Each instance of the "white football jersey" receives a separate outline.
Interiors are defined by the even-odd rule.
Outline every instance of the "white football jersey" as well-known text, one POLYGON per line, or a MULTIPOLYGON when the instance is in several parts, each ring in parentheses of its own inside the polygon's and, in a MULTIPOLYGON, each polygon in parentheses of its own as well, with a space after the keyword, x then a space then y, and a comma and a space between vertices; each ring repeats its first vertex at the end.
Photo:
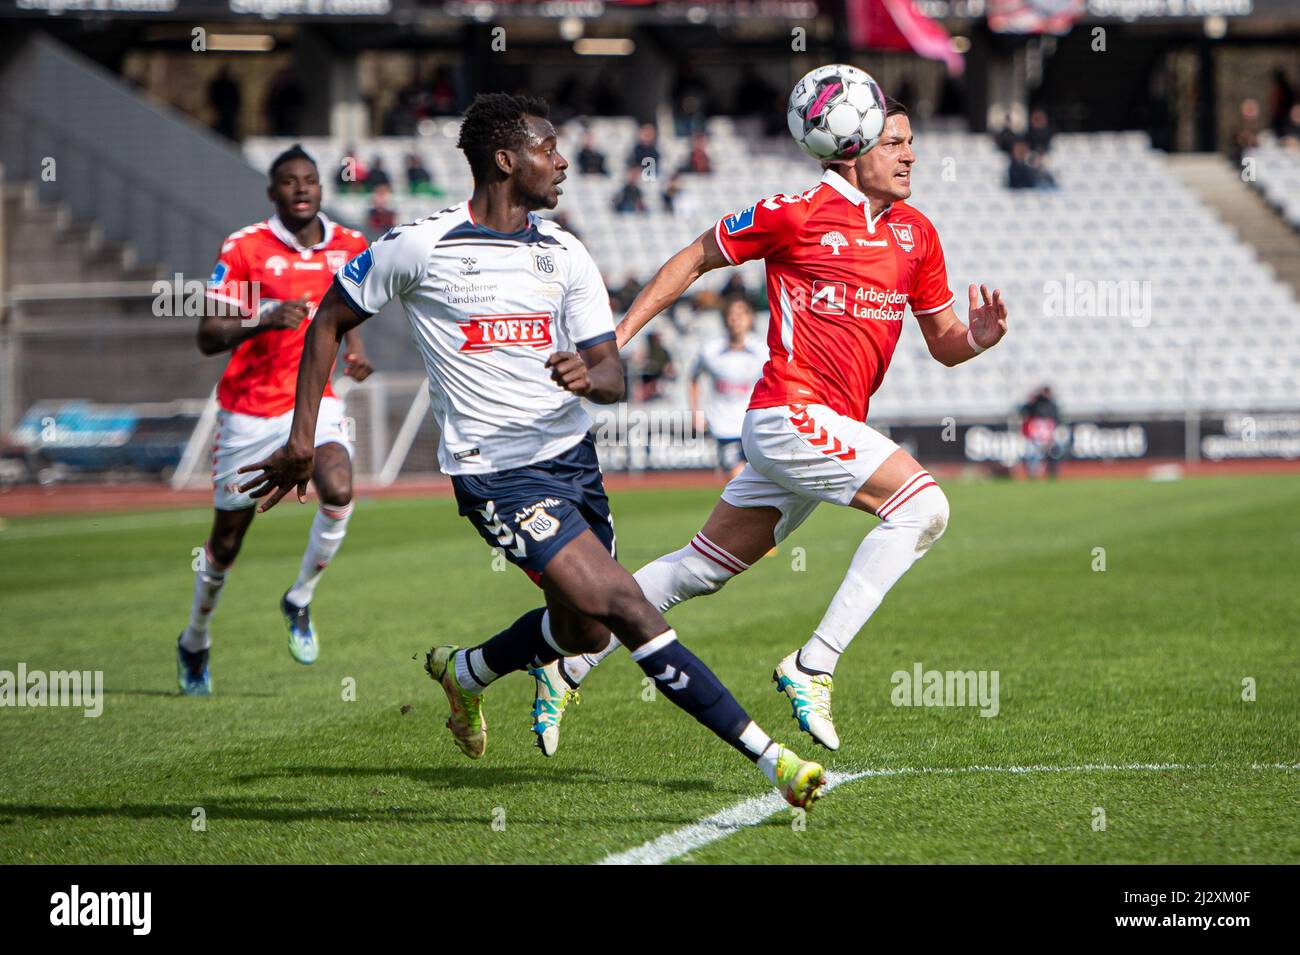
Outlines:
POLYGON ((552 222, 531 214, 527 226, 517 233, 500 233, 475 223, 466 202, 414 223, 395 227, 339 271, 335 281, 345 299, 361 314, 374 314, 394 297, 401 301, 426 368, 432 407, 442 433, 439 466, 448 475, 489 473, 549 460, 581 442, 592 424, 578 397, 554 384, 544 363, 555 351, 578 351, 615 338, 607 290, 591 256, 576 238, 552 222))
POLYGON ((710 432, 717 438, 728 439, 741 437, 745 415, 754 386, 761 376, 768 357, 767 350, 758 340, 751 338, 746 340, 743 348, 733 350, 725 339, 706 344, 696 361, 692 377, 705 373, 711 379, 704 398, 703 407, 710 432))

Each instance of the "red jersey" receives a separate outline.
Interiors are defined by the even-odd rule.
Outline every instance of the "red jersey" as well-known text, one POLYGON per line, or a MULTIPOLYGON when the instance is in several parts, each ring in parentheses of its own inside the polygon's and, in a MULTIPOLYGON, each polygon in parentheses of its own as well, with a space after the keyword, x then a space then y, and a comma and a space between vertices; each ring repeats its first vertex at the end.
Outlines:
MULTIPOLYGON (((259 306, 307 297, 309 316, 295 329, 268 330, 239 344, 233 351, 218 387, 218 404, 227 411, 263 417, 275 417, 293 409, 297 374, 307 327, 336 272, 368 246, 362 233, 333 224, 322 212, 323 239, 317 245, 304 249, 276 216, 236 232, 226 239, 208 286, 207 296, 246 312, 259 306)), ((324 395, 333 396, 333 389, 327 381, 324 395)))
POLYGON ((937 313, 953 303, 942 249, 935 229, 927 218, 905 202, 896 201, 872 220, 866 197, 836 172, 827 171, 819 185, 800 195, 777 195, 716 223, 715 240, 731 264, 765 258, 770 313, 768 337, 770 356, 751 398, 749 409, 798 404, 824 404, 839 413, 865 422, 870 396, 879 388, 901 333, 905 304, 918 316, 937 313))

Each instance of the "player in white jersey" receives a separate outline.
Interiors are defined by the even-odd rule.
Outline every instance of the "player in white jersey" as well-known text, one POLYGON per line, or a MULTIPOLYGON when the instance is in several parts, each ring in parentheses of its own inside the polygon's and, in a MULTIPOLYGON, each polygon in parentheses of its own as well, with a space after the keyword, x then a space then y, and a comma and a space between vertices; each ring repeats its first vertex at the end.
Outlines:
POLYGON ((755 383, 760 379, 768 355, 763 343, 751 338, 754 319, 753 309, 742 296, 729 299, 723 314, 728 338, 705 345, 691 370, 691 405, 698 415, 703 415, 709 431, 717 442, 720 465, 730 479, 739 474, 746 463, 742 443, 742 432, 745 415, 755 383), (700 377, 709 378, 707 397, 701 405, 700 377))
POLYGON ((470 200, 423 220, 394 228, 346 265, 321 303, 304 345, 289 443, 265 460, 241 470, 261 473, 243 486, 269 508, 295 487, 302 500, 311 470, 314 432, 321 396, 341 338, 392 299, 400 300, 427 371, 432 406, 442 434, 440 465, 452 478, 461 514, 542 588, 546 602, 476 648, 433 647, 425 668, 446 694, 451 711, 447 724, 459 749, 472 759, 483 756, 488 735, 480 703, 487 685, 515 669, 541 671, 565 655, 600 652, 614 632, 668 698, 754 762, 794 805, 807 806, 819 796, 825 780, 823 769, 775 743, 755 724, 711 671, 686 648, 615 557, 612 520, 582 398, 604 404, 622 401, 625 386, 606 289, 592 258, 578 240, 534 211, 557 206, 567 161, 559 154, 544 100, 493 93, 475 98, 461 127, 459 144, 471 165, 475 186, 470 200))

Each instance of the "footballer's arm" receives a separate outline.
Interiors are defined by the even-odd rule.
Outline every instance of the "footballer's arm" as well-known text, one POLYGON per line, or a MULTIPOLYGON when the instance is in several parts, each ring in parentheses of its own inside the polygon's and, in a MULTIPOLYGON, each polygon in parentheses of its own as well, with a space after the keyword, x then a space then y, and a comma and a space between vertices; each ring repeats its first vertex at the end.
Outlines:
POLYGON ((306 332, 297 378, 294 413, 288 442, 265 460, 240 468, 239 473, 260 472, 240 488, 255 498, 268 497, 258 510, 262 512, 272 508, 286 493, 295 488, 300 503, 306 500, 306 487, 312 472, 317 417, 324 390, 335 363, 340 342, 369 316, 358 313, 343 297, 334 286, 330 286, 306 332))
POLYGON ((930 353, 939 362, 949 367, 962 363, 998 343, 1007 332, 1007 309, 997 288, 990 294, 987 285, 976 286, 972 284, 968 289, 969 301, 968 324, 962 323, 951 305, 938 313, 916 317, 930 353))
POLYGON ((267 331, 296 328, 308 316, 309 308, 306 298, 283 302, 272 308, 248 316, 238 313, 230 314, 231 309, 218 301, 207 299, 208 308, 200 322, 197 334, 197 345, 202 354, 209 356, 232 350, 245 341, 267 331))
POLYGON ((676 301, 704 273, 730 264, 719 247, 713 231, 709 230, 703 233, 692 242, 669 259, 641 291, 616 329, 618 347, 622 348, 653 318, 676 301))
POLYGON ((625 393, 625 376, 616 341, 608 340, 576 353, 570 352, 556 352, 547 359, 546 367, 550 369, 552 380, 562 388, 598 404, 612 404, 623 400, 625 393))

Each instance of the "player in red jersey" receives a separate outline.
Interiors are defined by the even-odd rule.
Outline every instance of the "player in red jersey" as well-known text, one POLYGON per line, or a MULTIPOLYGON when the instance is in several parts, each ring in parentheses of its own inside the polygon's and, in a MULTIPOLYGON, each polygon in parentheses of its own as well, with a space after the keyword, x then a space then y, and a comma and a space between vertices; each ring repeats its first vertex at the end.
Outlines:
MULTIPOLYGON (((953 367, 997 344, 1006 332, 1007 311, 999 291, 970 285, 968 323, 958 319, 938 235, 928 219, 905 201, 911 196, 912 134, 905 107, 890 99, 879 144, 851 162, 826 164, 821 183, 801 194, 775 196, 725 218, 668 261, 640 294, 616 330, 621 347, 706 271, 755 259, 765 259, 770 309, 768 340, 771 356, 750 400, 742 438, 748 466, 728 484, 704 527, 688 545, 645 566, 634 575, 649 601, 663 611, 691 597, 713 593, 794 531, 821 501, 849 506, 880 518, 858 548, 843 582, 808 643, 776 664, 774 681, 791 699, 794 718, 817 742, 834 751, 840 743, 831 718, 832 673, 839 658, 897 580, 942 536, 949 518, 948 501, 930 474, 897 444, 865 424, 870 396, 879 388, 903 328, 904 306, 911 308, 934 359, 953 367)), ((573 689, 602 655, 561 659, 557 676, 573 689)), ((548 695, 539 679, 538 698, 548 695)))
MULTIPOLYGON (((198 331, 198 346, 205 355, 233 352, 218 387, 218 426, 213 449, 214 523, 197 569, 189 624, 178 639, 178 683, 186 695, 209 695, 209 621, 228 573, 255 514, 256 501, 240 490, 239 467, 261 459, 286 441, 292 419, 297 373, 307 327, 336 272, 368 246, 362 233, 333 224, 320 210, 321 188, 317 166, 306 152, 296 145, 272 162, 267 194, 277 211, 271 218, 234 233, 224 242, 208 288, 209 305, 198 331)), ((342 403, 327 384, 317 430, 314 481, 320 501, 297 578, 282 598, 280 609, 289 630, 289 650, 298 663, 311 664, 318 656, 318 645, 308 609, 318 580, 342 542, 352 507, 351 436, 342 403)), ((359 382, 373 371, 356 331, 348 336, 345 373, 359 382)))

